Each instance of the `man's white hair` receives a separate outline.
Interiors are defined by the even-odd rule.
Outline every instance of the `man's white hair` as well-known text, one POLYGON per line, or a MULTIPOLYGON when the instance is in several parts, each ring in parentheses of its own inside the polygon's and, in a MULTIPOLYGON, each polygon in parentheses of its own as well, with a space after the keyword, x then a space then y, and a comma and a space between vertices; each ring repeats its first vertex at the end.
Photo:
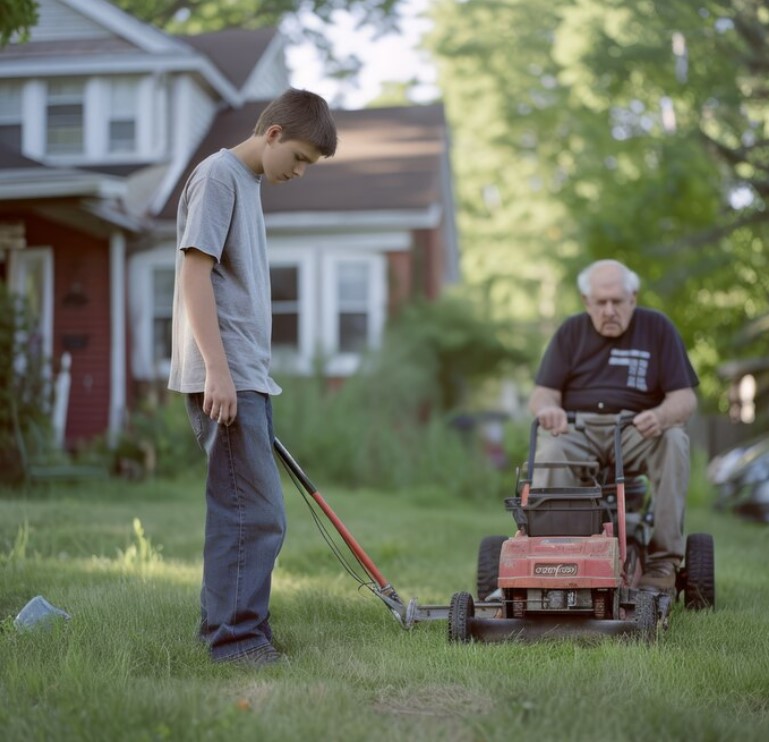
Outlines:
POLYGON ((620 262, 612 259, 605 259, 596 261, 588 266, 580 272, 577 278, 577 283, 579 290, 582 295, 589 296, 591 292, 591 281, 593 272, 597 269, 611 266, 619 270, 622 277, 623 288, 629 293, 636 293, 640 287, 640 281, 639 277, 636 273, 620 262))

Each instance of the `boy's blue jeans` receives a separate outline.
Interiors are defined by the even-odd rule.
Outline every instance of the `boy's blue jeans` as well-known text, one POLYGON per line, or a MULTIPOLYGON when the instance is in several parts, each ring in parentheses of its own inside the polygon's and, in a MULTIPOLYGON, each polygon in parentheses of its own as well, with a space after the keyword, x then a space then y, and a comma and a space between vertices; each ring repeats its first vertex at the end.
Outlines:
POLYGON ((272 636, 268 620, 272 570, 284 538, 286 522, 282 488, 273 452, 272 408, 269 396, 253 391, 238 392, 237 418, 230 426, 218 424, 203 412, 203 393, 186 395, 187 411, 194 433, 207 458, 206 512, 200 636, 209 645, 213 660, 225 660, 238 657, 270 642, 272 636))

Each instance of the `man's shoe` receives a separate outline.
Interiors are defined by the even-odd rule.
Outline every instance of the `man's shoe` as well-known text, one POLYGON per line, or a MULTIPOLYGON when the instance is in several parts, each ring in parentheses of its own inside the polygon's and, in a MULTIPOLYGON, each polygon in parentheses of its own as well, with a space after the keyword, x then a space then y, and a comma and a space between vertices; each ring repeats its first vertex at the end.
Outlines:
POLYGON ((643 574, 638 585, 639 589, 643 589, 661 591, 673 591, 676 587, 676 571, 672 564, 666 563, 651 566, 648 571, 643 574))

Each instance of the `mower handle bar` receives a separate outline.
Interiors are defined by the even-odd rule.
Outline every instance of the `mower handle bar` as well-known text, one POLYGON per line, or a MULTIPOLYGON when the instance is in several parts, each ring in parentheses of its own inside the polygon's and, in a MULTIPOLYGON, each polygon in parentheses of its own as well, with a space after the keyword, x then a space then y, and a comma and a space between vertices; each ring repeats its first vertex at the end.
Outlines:
MULTIPOLYGON (((624 482, 624 469, 622 456, 621 439, 622 430, 631 423, 637 413, 621 413, 617 415, 614 433, 615 473, 615 483, 624 482)), ((529 455, 527 463, 527 479, 529 482, 533 481, 533 474, 537 443, 537 433, 539 425, 539 419, 535 417, 531 426, 529 449, 529 455)), ((566 411, 568 424, 575 424, 580 413, 575 411, 566 411)))

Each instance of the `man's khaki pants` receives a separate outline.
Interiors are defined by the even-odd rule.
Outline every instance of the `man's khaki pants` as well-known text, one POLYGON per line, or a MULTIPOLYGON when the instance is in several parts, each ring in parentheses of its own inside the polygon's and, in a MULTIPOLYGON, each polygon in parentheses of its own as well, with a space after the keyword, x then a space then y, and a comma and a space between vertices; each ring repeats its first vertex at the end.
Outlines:
MULTIPOLYGON (((667 430, 659 437, 645 439, 631 423, 622 430, 623 471, 646 474, 651 482, 654 523, 654 528, 647 561, 647 570, 654 568, 655 563, 666 562, 679 567, 684 555, 683 521, 690 473, 689 438, 683 427, 674 427, 667 430)), ((601 466, 614 465, 614 430, 618 415, 578 414, 576 424, 570 426, 570 433, 556 436, 540 428, 536 462, 573 462, 598 461, 601 466)), ((576 476, 570 467, 535 469, 534 487, 570 487, 576 484, 576 476)))

